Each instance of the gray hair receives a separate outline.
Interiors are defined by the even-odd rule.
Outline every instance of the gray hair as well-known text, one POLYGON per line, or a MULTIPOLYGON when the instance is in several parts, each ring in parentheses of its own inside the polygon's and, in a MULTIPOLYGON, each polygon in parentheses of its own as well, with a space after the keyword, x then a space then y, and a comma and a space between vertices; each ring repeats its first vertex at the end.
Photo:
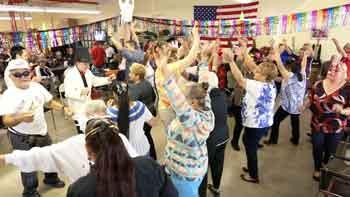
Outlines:
POLYGON ((102 100, 90 100, 85 103, 85 115, 88 116, 95 115, 93 114, 100 113, 105 113, 106 111, 106 107, 107 109, 105 102, 102 100))

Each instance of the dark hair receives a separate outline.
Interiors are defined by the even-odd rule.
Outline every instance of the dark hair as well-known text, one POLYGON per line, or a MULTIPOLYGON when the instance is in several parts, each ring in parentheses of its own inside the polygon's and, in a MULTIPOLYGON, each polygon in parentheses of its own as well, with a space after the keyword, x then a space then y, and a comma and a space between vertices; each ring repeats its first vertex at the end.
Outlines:
POLYGON ((301 65, 298 63, 297 62, 295 58, 289 58, 288 60, 287 58, 286 64, 290 69, 292 73, 294 73, 296 75, 299 82, 303 81, 303 77, 301 73, 301 65))
POLYGON ((17 54, 18 55, 21 56, 23 54, 23 50, 25 50, 25 48, 19 45, 15 45, 17 46, 13 46, 10 51, 10 54, 12 59, 16 59, 17 54))
POLYGON ((115 93, 116 97, 114 98, 115 102, 118 106, 118 113, 117 124, 120 131, 122 133, 129 139, 129 100, 127 84, 124 83, 119 81, 115 81, 112 86, 112 91, 115 93))
POLYGON ((88 121, 86 129, 86 135, 85 139, 87 147, 96 154, 96 159, 94 167, 94 171, 96 174, 96 197, 135 197, 136 195, 135 170, 133 162, 128 153, 119 134, 118 129, 111 121, 104 119, 93 119, 88 121))

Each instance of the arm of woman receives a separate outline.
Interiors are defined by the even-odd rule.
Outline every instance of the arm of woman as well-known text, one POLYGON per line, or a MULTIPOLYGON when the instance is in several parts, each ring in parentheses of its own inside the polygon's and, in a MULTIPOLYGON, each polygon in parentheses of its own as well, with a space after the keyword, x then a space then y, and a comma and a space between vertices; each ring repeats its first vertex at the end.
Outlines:
POLYGON ((149 121, 146 122, 152 127, 156 125, 156 118, 152 117, 149 121))
POLYGON ((233 76, 236 80, 238 85, 243 88, 245 89, 246 87, 246 80, 243 76, 243 75, 237 65, 233 60, 233 56, 234 56, 232 51, 228 49, 227 49, 223 51, 223 61, 228 63, 230 64, 230 68, 233 76))
POLYGON ((287 70, 283 64, 283 63, 280 57, 280 54, 275 50, 274 58, 277 64, 277 67, 282 76, 282 77, 284 80, 288 80, 292 74, 292 73, 287 70))
POLYGON ((343 49, 340 45, 338 40, 336 38, 332 38, 333 43, 334 43, 339 54, 340 54, 344 57, 347 57, 347 55, 343 49))
POLYGON ((303 57, 301 64, 301 70, 302 72, 306 72, 307 63, 307 59, 309 55, 310 55, 308 51, 305 51, 303 57))
POLYGON ((197 21, 193 27, 192 34, 193 37, 192 46, 187 56, 183 59, 176 62, 175 63, 180 65, 179 69, 181 69, 180 72, 181 74, 185 69, 185 68, 189 66, 196 60, 197 54, 200 49, 200 42, 199 29, 199 25, 197 21))

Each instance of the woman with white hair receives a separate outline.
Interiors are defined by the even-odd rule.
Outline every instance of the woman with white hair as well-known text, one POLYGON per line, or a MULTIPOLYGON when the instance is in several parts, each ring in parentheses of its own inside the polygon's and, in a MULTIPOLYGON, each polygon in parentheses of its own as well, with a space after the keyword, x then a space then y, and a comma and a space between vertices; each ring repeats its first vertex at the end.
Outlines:
MULTIPOLYGON (((225 94, 223 91, 218 88, 218 78, 214 72, 206 71, 199 71, 199 82, 206 86, 207 86, 207 90, 210 96, 212 110, 214 114, 215 119, 215 123, 214 128, 206 142, 207 143, 209 166, 211 170, 212 180, 213 184, 209 184, 209 190, 215 195, 220 195, 220 185, 224 164, 224 160, 226 144, 228 142, 229 138, 227 120, 227 106, 225 94)), ((200 186, 199 191, 201 197, 206 197, 207 179, 208 175, 206 174, 200 186)))

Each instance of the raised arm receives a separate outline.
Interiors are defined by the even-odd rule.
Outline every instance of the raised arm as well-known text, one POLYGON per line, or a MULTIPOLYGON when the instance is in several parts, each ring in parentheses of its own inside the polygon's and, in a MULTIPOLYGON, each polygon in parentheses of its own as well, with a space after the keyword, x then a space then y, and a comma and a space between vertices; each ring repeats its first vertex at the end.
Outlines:
POLYGON ((281 61, 280 54, 276 51, 278 50, 274 50, 274 60, 276 61, 277 65, 277 67, 282 76, 282 77, 284 80, 288 80, 290 77, 292 73, 287 70, 283 64, 282 59, 281 61))
POLYGON ((257 67, 257 65, 248 53, 247 46, 247 40, 245 39, 240 39, 242 38, 238 39, 240 45, 241 51, 243 58, 243 64, 250 72, 254 73, 257 67))
POLYGON ((130 29, 132 39, 136 42, 139 47, 140 47, 140 43, 137 35, 136 34, 135 28, 134 27, 134 23, 132 23, 131 25, 130 23, 129 29, 130 27, 129 31, 130 29))
POLYGON ((230 64, 230 68, 233 76, 236 80, 239 86, 243 88, 246 88, 246 80, 243 76, 241 72, 236 64, 233 60, 234 54, 233 56, 233 52, 229 49, 225 49, 223 52, 223 61, 230 64))
MULTIPOLYGON (((184 94, 178 86, 175 80, 174 74, 169 68, 167 64, 167 57, 161 57, 162 60, 157 59, 157 64, 159 65, 158 69, 162 69, 161 70, 166 80, 164 80, 162 86, 164 89, 172 107, 176 114, 176 115, 180 121, 181 125, 185 128, 186 131, 197 132, 199 139, 206 139, 213 127, 213 117, 208 116, 206 121, 203 121, 201 116, 198 113, 188 102, 184 94)), ((205 99, 205 103, 206 107, 211 108, 209 99, 205 99)))
POLYGON ((177 63, 181 66, 180 69, 184 70, 185 68, 189 66, 196 60, 197 54, 200 48, 200 41, 199 30, 199 26, 198 22, 196 22, 193 28, 192 33, 193 38, 192 42, 192 46, 188 54, 185 58, 180 60, 175 63, 177 63))
POLYGON ((120 50, 124 49, 124 48, 121 43, 117 35, 118 35, 119 32, 115 33, 114 34, 113 29, 114 28, 110 27, 108 29, 108 35, 109 35, 112 42, 118 50, 120 50))
POLYGON ((307 58, 309 57, 310 53, 307 51, 305 51, 303 57, 301 64, 301 70, 302 72, 306 72, 307 62, 307 58))
POLYGON ((343 49, 340 45, 338 40, 336 38, 332 38, 333 43, 334 43, 339 54, 340 54, 344 57, 347 57, 347 55, 343 49))

